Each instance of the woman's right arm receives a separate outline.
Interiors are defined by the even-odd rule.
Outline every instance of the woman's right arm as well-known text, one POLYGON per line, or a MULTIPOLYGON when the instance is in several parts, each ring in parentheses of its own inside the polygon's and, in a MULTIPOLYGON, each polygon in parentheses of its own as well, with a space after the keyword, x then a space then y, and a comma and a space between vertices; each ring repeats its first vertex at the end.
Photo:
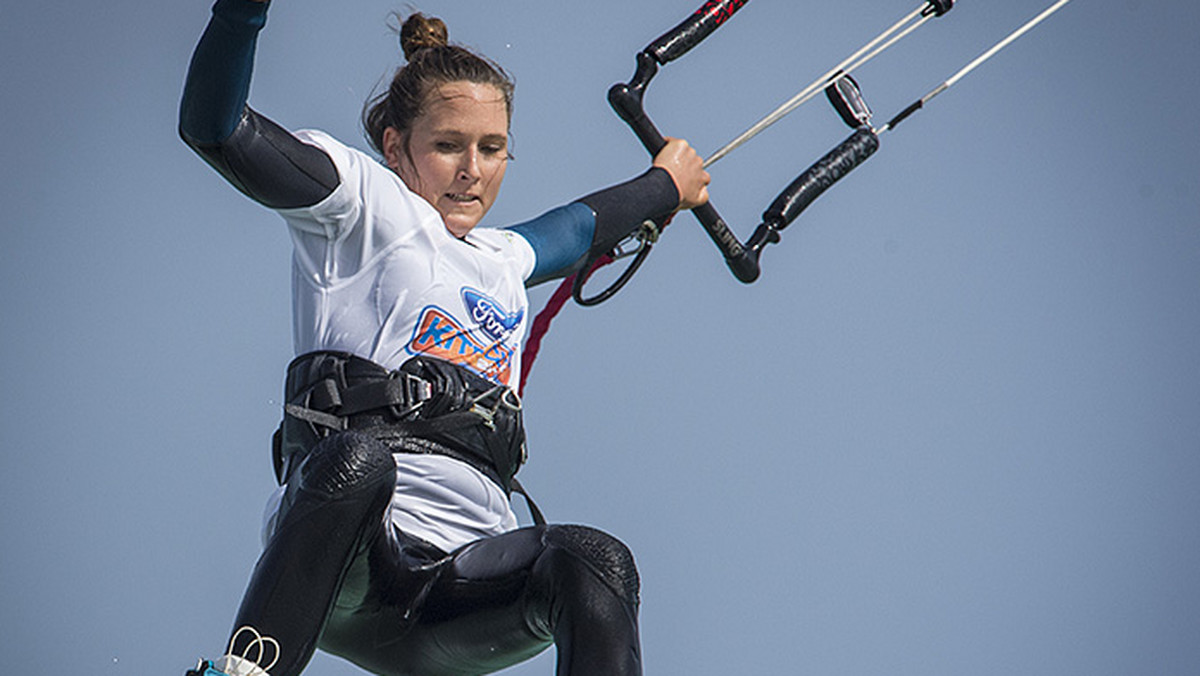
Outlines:
POLYGON ((265 23, 267 2, 256 0, 218 0, 213 8, 213 15, 194 52, 185 84, 180 110, 179 132, 184 141, 240 191, 260 203, 273 208, 296 208, 316 204, 329 195, 339 183, 337 170, 328 155, 319 148, 302 142, 280 126, 249 108, 247 102, 257 36, 265 23))

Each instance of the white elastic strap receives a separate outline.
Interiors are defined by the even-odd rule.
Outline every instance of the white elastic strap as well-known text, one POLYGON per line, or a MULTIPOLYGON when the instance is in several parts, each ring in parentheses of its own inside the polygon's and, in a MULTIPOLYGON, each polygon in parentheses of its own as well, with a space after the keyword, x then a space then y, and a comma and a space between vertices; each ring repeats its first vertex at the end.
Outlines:
POLYGON ((278 662, 280 655, 279 643, 274 639, 264 636, 251 626, 243 626, 235 632, 230 642, 227 654, 217 662, 218 668, 228 676, 269 676, 268 670, 272 668, 278 662), (238 638, 244 633, 249 633, 255 638, 238 654, 234 654, 234 647, 238 638), (269 647, 271 659, 264 664, 268 651, 269 647))

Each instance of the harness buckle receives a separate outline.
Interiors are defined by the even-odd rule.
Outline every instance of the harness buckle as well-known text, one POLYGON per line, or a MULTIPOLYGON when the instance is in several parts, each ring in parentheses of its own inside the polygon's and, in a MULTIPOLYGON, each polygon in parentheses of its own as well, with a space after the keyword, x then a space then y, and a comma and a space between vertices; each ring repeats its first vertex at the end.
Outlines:
POLYGON ((495 415, 502 408, 516 412, 522 411, 523 404, 518 394, 507 386, 497 385, 471 400, 470 412, 477 415, 483 419, 483 424, 495 432, 495 415), (499 394, 489 408, 482 403, 484 399, 499 394))
POLYGON ((393 404, 388 407, 392 414, 400 420, 415 414, 427 401, 433 397, 433 384, 425 379, 398 369, 389 373, 389 380, 402 380, 403 404, 393 404))

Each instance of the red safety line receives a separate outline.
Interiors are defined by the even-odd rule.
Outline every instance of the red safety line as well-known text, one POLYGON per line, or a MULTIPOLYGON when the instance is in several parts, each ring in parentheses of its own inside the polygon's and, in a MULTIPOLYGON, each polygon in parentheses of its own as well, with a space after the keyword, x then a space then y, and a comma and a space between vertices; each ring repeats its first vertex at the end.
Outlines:
MULTIPOLYGON (((523 397, 527 379, 539 351, 542 339, 547 332, 552 321, 571 297, 575 275, 571 275, 563 280, 547 302, 546 306, 534 318, 522 355, 522 362, 518 394, 523 397)), ((612 263, 615 259, 607 254, 597 259, 587 274, 589 278, 599 267, 612 263)))

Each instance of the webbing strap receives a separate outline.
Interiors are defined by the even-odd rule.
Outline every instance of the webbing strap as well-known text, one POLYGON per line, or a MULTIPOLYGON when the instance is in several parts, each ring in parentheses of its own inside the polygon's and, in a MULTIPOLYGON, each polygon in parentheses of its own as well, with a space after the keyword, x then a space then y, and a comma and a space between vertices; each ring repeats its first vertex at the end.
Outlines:
POLYGON ((395 406, 406 407, 409 411, 400 411, 401 415, 414 409, 433 395, 432 386, 428 381, 403 372, 394 372, 396 377, 359 383, 344 389, 341 393, 342 404, 340 410, 343 415, 352 415, 384 406, 395 406))
POLYGON ((285 414, 298 419, 331 429, 341 431, 347 429, 348 425, 347 418, 293 404, 286 404, 284 408, 285 414))
POLYGON ((432 384, 423 379, 404 372, 394 372, 393 377, 362 382, 340 390, 334 379, 326 378, 313 385, 307 394, 308 406, 290 403, 284 406, 286 415, 338 431, 348 429, 348 417, 376 409, 392 407, 397 417, 403 417, 416 410, 426 400, 433 396, 432 384))
POLYGON ((535 525, 545 525, 547 522, 541 511, 518 479, 514 476, 511 481, 513 491, 523 496, 529 509, 530 513, 535 525))

